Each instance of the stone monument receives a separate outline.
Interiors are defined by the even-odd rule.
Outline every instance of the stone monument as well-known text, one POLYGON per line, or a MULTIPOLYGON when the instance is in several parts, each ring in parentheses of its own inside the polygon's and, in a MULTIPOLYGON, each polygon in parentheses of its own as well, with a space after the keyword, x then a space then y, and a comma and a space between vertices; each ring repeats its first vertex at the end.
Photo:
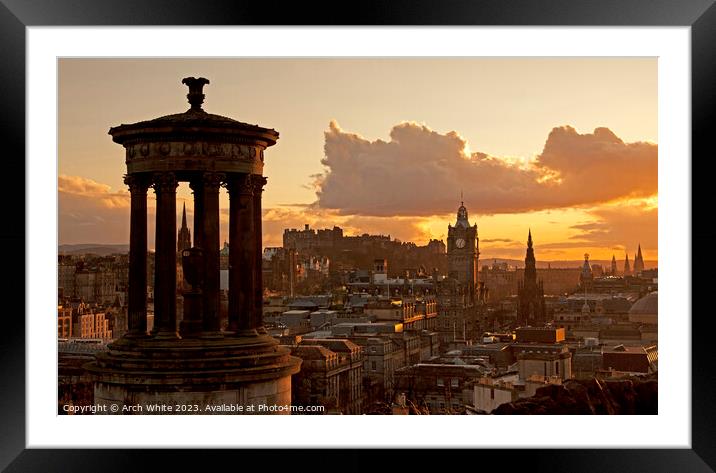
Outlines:
POLYGON ((275 143, 280 135, 274 130, 207 113, 202 107, 207 79, 188 77, 181 82, 189 87, 188 100, 191 106, 186 112, 110 128, 113 141, 125 147, 127 171, 125 182, 129 187, 131 199, 128 306, 128 329, 125 335, 111 343, 108 351, 97 355, 95 360, 85 366, 93 377, 95 404, 110 406, 139 406, 159 405, 184 406, 179 414, 228 413, 222 410, 206 412, 205 406, 236 405, 257 413, 260 405, 289 405, 291 401, 291 375, 299 371, 301 361, 267 334, 262 324, 262 192, 267 180, 263 175, 264 151, 275 143), (176 303, 176 189, 179 182, 188 182, 194 197, 193 247, 182 251, 183 273, 187 288, 184 292, 184 316, 181 324, 177 324, 176 303), (224 331, 220 325, 220 272, 219 197, 222 186, 227 189, 229 197, 229 289, 228 325, 224 331), (154 302, 154 328, 147 332, 147 192, 151 187, 156 195, 156 224, 154 302))

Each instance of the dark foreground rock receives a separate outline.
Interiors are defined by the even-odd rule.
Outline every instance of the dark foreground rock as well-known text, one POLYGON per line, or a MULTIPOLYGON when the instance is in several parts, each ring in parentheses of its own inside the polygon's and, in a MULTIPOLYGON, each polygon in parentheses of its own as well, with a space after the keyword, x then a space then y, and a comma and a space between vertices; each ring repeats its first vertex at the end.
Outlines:
POLYGON ((589 380, 569 380, 561 385, 549 385, 538 389, 534 397, 521 399, 511 403, 501 404, 491 414, 551 414, 649 414, 656 415, 658 411, 658 378, 656 373, 648 376, 636 376, 624 379, 608 380, 598 380, 594 378, 589 380))

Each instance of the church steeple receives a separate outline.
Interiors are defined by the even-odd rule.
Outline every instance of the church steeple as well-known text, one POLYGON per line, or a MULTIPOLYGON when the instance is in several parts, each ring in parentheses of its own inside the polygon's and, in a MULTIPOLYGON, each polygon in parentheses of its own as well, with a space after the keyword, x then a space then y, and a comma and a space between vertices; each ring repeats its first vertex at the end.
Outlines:
POLYGON ((630 275, 631 271, 628 254, 627 252, 625 255, 624 271, 624 275, 630 275))
POLYGON ((635 274, 642 272, 645 268, 644 269, 644 264, 643 257, 640 245, 639 243, 637 253, 635 257, 634 264, 634 270, 635 274))
POLYGON ((186 213, 185 202, 183 206, 182 217, 182 223, 180 228, 178 232, 177 243, 177 250, 180 254, 183 250, 191 248, 191 237, 190 232, 187 226, 186 217, 186 213))
POLYGON ((617 263, 614 255, 613 255, 611 263, 611 274, 612 276, 616 276, 617 272, 617 263))

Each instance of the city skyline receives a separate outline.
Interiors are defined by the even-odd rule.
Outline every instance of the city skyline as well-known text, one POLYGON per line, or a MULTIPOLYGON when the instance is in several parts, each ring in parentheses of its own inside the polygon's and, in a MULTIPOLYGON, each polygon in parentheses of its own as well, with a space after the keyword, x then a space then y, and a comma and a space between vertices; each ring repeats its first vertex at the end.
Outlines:
MULTIPOLYGON (((264 246, 280 246, 283 228, 342 226, 348 234, 379 233, 424 245, 431 238, 444 239, 463 192, 472 223, 477 223, 482 254, 489 258, 521 258, 528 228, 534 233, 539 260, 578 260, 585 251, 597 259, 633 257, 639 242, 646 260, 658 260, 657 221, 657 162, 656 59, 563 58, 562 59, 329 59, 133 60, 63 59, 59 61, 60 121, 59 172, 59 243, 127 243, 129 232, 129 195, 119 177, 125 161, 106 134, 110 124, 184 111, 175 77, 198 73, 212 78, 206 89, 206 110, 251 123, 273 123, 281 136, 265 166, 270 179, 264 194, 264 246)), ((186 184, 178 188, 178 207, 186 202, 189 217, 193 214, 191 195, 186 184)), ((227 239, 228 199, 222 195, 222 240, 227 239)), ((149 198, 149 243, 153 247, 153 198, 149 198)))
MULTIPOLYGON (((333 118, 324 137, 323 173, 311 175, 316 201, 292 203, 304 221, 315 214, 327 222, 344 219, 342 228, 283 230, 281 246, 264 250, 264 224, 291 225, 291 218, 272 219, 270 204, 264 213, 264 191, 270 174, 264 174, 280 133, 269 124, 246 123, 205 110, 205 88, 211 81, 203 76, 181 78, 190 108, 184 112, 110 127, 112 141, 123 148, 126 168, 121 178, 129 190, 129 250, 104 256, 85 248, 84 254, 57 254, 58 414, 653 414, 658 412, 658 268, 646 268, 640 237, 632 266, 627 255, 621 272, 613 252, 609 268, 590 263, 587 251, 580 267, 537 269, 537 213, 605 207, 628 199, 630 207, 656 204, 654 168, 657 144, 642 141, 625 144, 608 127, 584 135, 568 125, 550 131, 542 152, 528 162, 471 151, 467 139, 452 131, 444 134, 405 120, 391 129, 390 141, 370 140, 343 130, 333 118), (482 239, 505 247, 481 248, 477 221, 484 215, 526 216, 516 225, 529 227, 522 271, 505 264, 479 265, 480 255, 509 250, 508 239, 482 239), (383 233, 433 237, 431 226, 443 218, 434 216, 453 200, 448 196, 460 189, 460 203, 440 238, 423 245, 406 244, 383 233), (177 199, 180 184, 192 189, 192 230, 188 226, 186 199, 177 199), (370 230, 356 237, 345 222, 364 217, 370 230), (222 215, 228 214, 229 238, 222 249, 222 215), (155 195, 154 215, 147 211, 150 188, 155 195), (465 200, 482 203, 472 214, 465 200), (377 229, 381 222, 391 224, 389 232, 377 229), (629 379, 631 392, 625 392, 622 380, 629 379)), ((120 218, 128 197, 85 177, 60 175, 61 194, 90 201, 120 218)), ((565 221, 564 225, 582 232, 580 241, 565 233, 546 250, 607 246, 614 226, 604 222, 565 221)), ((80 235, 108 230, 103 218, 110 214, 92 216, 80 235)), ((82 215, 60 202, 60 212, 81 224, 82 215)), ((633 214, 624 226, 642 236, 633 214)))

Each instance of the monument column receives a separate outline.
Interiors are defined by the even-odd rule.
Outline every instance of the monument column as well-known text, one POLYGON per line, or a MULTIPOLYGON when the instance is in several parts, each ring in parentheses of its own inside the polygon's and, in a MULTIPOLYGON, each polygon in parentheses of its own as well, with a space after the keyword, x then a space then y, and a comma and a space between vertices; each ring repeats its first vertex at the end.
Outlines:
POLYGON ((154 306, 155 313, 154 328, 153 332, 157 339, 174 339, 178 338, 176 323, 176 253, 174 240, 176 232, 176 189, 178 184, 174 174, 170 172, 154 173, 153 186, 156 194, 155 263, 154 306))
POLYGON ((193 193, 194 197, 193 233, 193 246, 197 248, 203 248, 202 238, 203 232, 203 181, 201 173, 198 178, 190 179, 189 186, 193 193))
POLYGON ((142 337, 147 335, 146 302, 147 280, 147 199, 148 181, 142 175, 130 174, 124 177, 125 184, 129 186, 131 199, 130 214, 130 237, 129 260, 128 289, 128 324, 127 337, 142 337))
POLYGON ((267 332, 263 326, 263 280, 262 275, 263 271, 262 260, 262 197, 263 187, 267 184, 267 179, 260 175, 252 175, 253 192, 254 248, 255 266, 254 273, 256 278, 255 287, 254 314, 251 327, 256 328, 259 334, 266 334, 267 332))
POLYGON ((202 232, 202 247, 205 264, 203 308, 204 312, 203 323, 204 337, 220 337, 220 261, 219 194, 219 189, 225 174, 211 172, 205 172, 201 181, 203 185, 202 194, 202 220, 201 224, 202 232))
POLYGON ((231 174, 226 183, 230 201, 229 220, 229 300, 228 308, 229 314, 229 331, 234 331, 238 335, 257 335, 252 326, 252 320, 254 308, 255 285, 254 262, 253 188, 251 174, 231 174))

